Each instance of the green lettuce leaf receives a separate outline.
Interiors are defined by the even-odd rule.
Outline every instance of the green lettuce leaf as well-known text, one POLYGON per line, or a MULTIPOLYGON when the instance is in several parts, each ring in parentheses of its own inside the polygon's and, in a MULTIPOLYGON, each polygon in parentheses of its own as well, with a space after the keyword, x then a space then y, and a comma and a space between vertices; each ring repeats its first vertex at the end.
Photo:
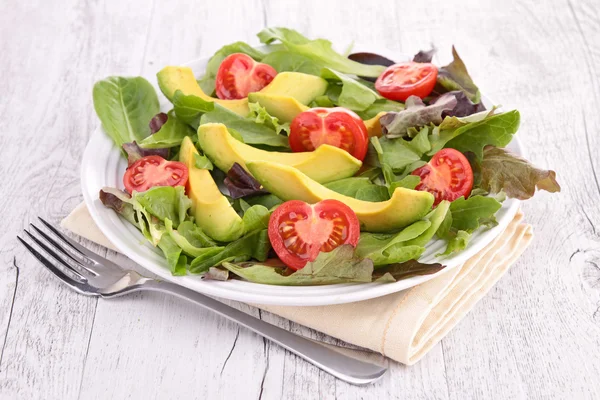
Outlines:
POLYGON ((243 117, 215 103, 214 110, 203 114, 200 120, 200 125, 208 123, 222 123, 226 125, 228 129, 232 129, 239 133, 243 139, 244 143, 252 145, 261 145, 276 148, 289 148, 288 137, 280 135, 273 129, 263 124, 257 124, 254 120, 243 117))
POLYGON ((350 245, 343 245, 328 253, 320 253, 314 261, 307 263, 305 267, 289 275, 283 275, 283 269, 255 263, 246 263, 238 265, 226 262, 222 265, 231 272, 250 282, 274 285, 292 286, 317 285, 358 282, 372 282, 373 264, 371 260, 357 258, 354 254, 354 248, 350 245))
POLYGON ((517 132, 520 122, 520 115, 518 111, 515 110, 489 116, 484 119, 477 122, 468 123, 457 128, 441 131, 434 130, 434 133, 429 136, 432 148, 427 154, 432 156, 438 151, 445 147, 453 148, 465 153, 471 151, 480 161, 483 156, 483 148, 488 145, 499 147, 503 147, 509 144, 513 136, 517 132))
POLYGON ((372 183, 370 179, 366 177, 352 177, 330 182, 325 185, 326 187, 338 193, 361 200, 366 201, 377 202, 389 200, 389 195, 386 187, 372 183))
POLYGON ((385 66, 366 65, 353 61, 333 50, 331 42, 324 39, 320 39, 310 40, 296 31, 285 28, 266 28, 257 34, 262 43, 269 44, 275 41, 280 41, 288 51, 298 54, 310 59, 324 67, 328 67, 334 69, 343 73, 371 77, 378 77, 385 70, 385 66))
POLYGON ((552 193, 556 192, 560 192, 560 186, 556 180, 556 173, 551 170, 538 169, 526 160, 516 155, 505 149, 494 147, 486 147, 483 152, 483 159, 481 163, 481 181, 480 186, 485 190, 492 193, 497 193, 504 191, 508 197, 524 200, 531 198, 534 194, 536 189, 541 190, 545 190, 552 193))
POLYGON ((171 272, 174 276, 182 276, 187 274, 187 257, 182 254, 182 249, 175 242, 170 235, 164 234, 158 242, 158 246, 162 251, 167 261, 167 263, 171 272))
POLYGON ((236 53, 243 53, 248 55, 257 61, 261 61, 265 54, 244 42, 237 42, 224 46, 220 49, 209 59, 204 76, 198 80, 198 83, 204 92, 210 96, 215 90, 215 79, 220 65, 225 58, 230 55, 236 53))
POLYGON ((397 112, 391 112, 386 114, 379 119, 384 133, 388 138, 393 138, 408 137, 408 128, 419 127, 431 124, 440 124, 442 121, 442 115, 444 111, 451 111, 456 104, 457 100, 453 97, 446 97, 435 103, 430 105, 425 105, 419 97, 415 96, 410 96, 406 101, 404 110, 397 112))
POLYGON ((194 228, 186 227, 185 235, 180 232, 180 229, 176 230, 173 229, 172 220, 166 219, 165 222, 166 231, 173 241, 183 252, 192 257, 205 257, 205 258, 213 256, 224 250, 224 247, 219 247, 202 232, 200 228, 188 221, 185 222, 194 225, 194 228), (204 246, 204 244, 208 244, 208 246, 204 246), (206 239, 210 240, 209 243, 206 239))
POLYGON ((267 230, 256 230, 230 243, 222 250, 217 254, 207 257, 198 257, 193 260, 190 265, 190 272, 195 274, 204 273, 211 267, 220 265, 227 260, 236 262, 249 260, 251 258, 255 258, 261 261, 265 260, 271 247, 269 242, 267 230))
POLYGON ((169 186, 164 186, 160 187, 154 187, 144 192, 134 192, 131 199, 138 204, 146 212, 164 222, 167 219, 171 220, 176 227, 186 219, 187 211, 191 206, 191 200, 185 194, 185 188, 182 186, 173 187, 169 186))
POLYGON ((287 71, 296 72, 319 76, 321 72, 322 65, 311 58, 294 52, 281 50, 282 51, 274 51, 266 55, 261 62, 272 66, 278 73, 287 71))
POLYGON ((263 124, 278 133, 283 133, 284 131, 285 135, 289 135, 290 129, 290 123, 280 123, 278 118, 273 116, 269 114, 267 110, 258 103, 254 103, 250 102, 249 105, 250 110, 250 114, 247 118, 253 119, 255 123, 259 124, 263 124))
POLYGON ((453 61, 446 66, 440 68, 438 72, 437 84, 441 86, 448 91, 460 90, 465 93, 470 100, 474 103, 480 103, 480 92, 478 88, 474 83, 468 72, 464 63, 453 45, 452 49, 453 61))
POLYGON ((450 206, 450 210, 452 217, 452 228, 472 232, 478 228, 481 224, 492 226, 496 224, 494 215, 501 207, 501 203, 492 197, 477 196, 473 196, 466 199, 462 197, 453 201, 450 206))
POLYGON ((188 125, 176 117, 175 113, 172 109, 168 114, 168 119, 157 132, 147 137, 138 144, 143 148, 148 148, 152 149, 161 148, 168 148, 180 146, 183 139, 187 136, 193 136, 195 133, 193 129, 188 125))
POLYGON ((124 77, 113 76, 96 82, 93 88, 93 101, 95 110, 105 131, 119 148, 126 143, 135 142, 141 142, 151 133, 149 124, 153 117, 160 112, 159 102, 154 88, 148 81, 141 77, 128 78, 124 77))
POLYGON ((321 77, 327 80, 332 85, 336 85, 341 86, 341 90, 335 102, 339 106, 355 111, 364 111, 376 101, 381 98, 378 93, 364 85, 363 85, 356 80, 344 74, 329 68, 322 68, 321 77))

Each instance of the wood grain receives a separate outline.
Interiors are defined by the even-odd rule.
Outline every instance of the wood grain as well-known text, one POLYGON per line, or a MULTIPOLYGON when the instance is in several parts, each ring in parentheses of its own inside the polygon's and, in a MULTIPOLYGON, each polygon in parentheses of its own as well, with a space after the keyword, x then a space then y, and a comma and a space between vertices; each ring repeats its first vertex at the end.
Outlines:
MULTIPOLYGON (((196 398, 331 399, 600 398, 600 278, 600 110, 600 12, 595 1, 443 1, 417 2, 305 0, 301 2, 221 0, 214 2, 96 0, 51 2, 4 0, 0 14, 0 113, 3 117, 0 138, 0 208, 4 214, 0 238, 0 398, 86 399, 91 398, 196 398), (372 386, 355 387, 337 380, 260 337, 182 301, 158 294, 144 294, 107 302, 84 297, 62 287, 20 247, 14 237, 39 215, 57 222, 81 200, 78 170, 82 151, 97 122, 90 102, 93 82, 110 74, 142 75, 152 80, 160 67, 211 54, 223 44, 241 40, 257 45, 255 33, 265 26, 289 26, 311 36, 328 37, 341 47, 353 41, 411 53, 434 44, 439 50, 435 61, 442 63, 450 59, 450 46, 455 43, 475 80, 489 97, 522 113, 520 137, 534 163, 555 169, 564 191, 559 195, 540 194, 522 206, 530 223, 534 224, 537 239, 513 269, 454 331, 413 368, 392 363, 389 374, 372 386)), ((271 323, 320 340, 337 340, 237 302, 236 306, 271 323)), ((107 254, 118 262, 134 266, 121 255, 107 254)))

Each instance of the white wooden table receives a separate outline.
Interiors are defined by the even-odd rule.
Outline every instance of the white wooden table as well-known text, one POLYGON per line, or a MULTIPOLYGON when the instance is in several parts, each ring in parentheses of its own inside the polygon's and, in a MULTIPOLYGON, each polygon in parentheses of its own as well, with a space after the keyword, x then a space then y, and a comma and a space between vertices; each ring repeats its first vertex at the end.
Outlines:
MULTIPOLYGON (((32 1, 0 0, 0 10, 0 240, 0 399, 220 398, 227 399, 331 399, 600 398, 600 13, 597 0, 505 1, 348 1, 305 0, 295 2, 246 0, 174 1, 32 1), (96 80, 112 74, 153 76, 160 67, 211 54, 222 45, 239 40, 258 43, 254 34, 265 26, 289 26, 312 37, 323 36, 343 45, 353 41, 375 44, 409 54, 436 44, 439 62, 448 62, 451 44, 456 44, 475 80, 488 96, 522 113, 521 138, 535 164, 556 169, 563 191, 560 195, 540 194, 523 206, 528 221, 535 226, 536 241, 509 273, 456 329, 413 368, 391 363, 390 373, 374 385, 358 388, 337 380, 256 335, 182 301, 156 293, 106 301, 81 296, 60 285, 15 241, 15 236, 40 214, 56 223, 80 202, 79 162, 89 136, 98 123, 92 107, 91 88, 96 80)), ((312 337, 334 341, 318 333, 242 305, 244 309, 268 321, 312 337)), ((123 263, 125 258, 108 254, 123 263)))

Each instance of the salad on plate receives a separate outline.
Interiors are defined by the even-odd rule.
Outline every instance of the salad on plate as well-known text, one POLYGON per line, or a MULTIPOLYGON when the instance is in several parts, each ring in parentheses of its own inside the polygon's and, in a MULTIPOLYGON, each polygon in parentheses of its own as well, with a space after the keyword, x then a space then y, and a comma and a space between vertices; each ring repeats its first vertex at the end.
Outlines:
POLYGON ((505 198, 528 199, 538 190, 561 191, 553 171, 540 169, 506 148, 519 128, 520 112, 484 106, 481 95, 454 47, 452 63, 441 67, 431 63, 435 50, 419 51, 412 59, 391 60, 375 53, 339 54, 325 38, 312 40, 289 28, 267 28, 258 33, 261 49, 239 42, 224 46, 210 58, 205 71, 194 71, 184 66, 168 66, 157 72, 158 87, 172 105, 163 113, 154 87, 145 78, 112 76, 97 82, 93 90, 94 106, 103 128, 128 161, 121 188, 102 188, 99 200, 141 231, 146 240, 161 250, 173 275, 195 274, 214 280, 242 279, 250 282, 277 285, 317 285, 343 283, 393 282, 414 276, 432 274, 444 269, 443 258, 465 249, 473 232, 497 225, 495 216, 505 198), (446 241, 436 263, 423 263, 418 260, 432 240, 446 241))

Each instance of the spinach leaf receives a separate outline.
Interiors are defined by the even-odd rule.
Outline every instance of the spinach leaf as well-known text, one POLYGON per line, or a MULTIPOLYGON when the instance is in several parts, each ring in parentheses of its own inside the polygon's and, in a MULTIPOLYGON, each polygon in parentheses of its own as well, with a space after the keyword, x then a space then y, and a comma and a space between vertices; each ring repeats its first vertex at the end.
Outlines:
POLYGON ((281 50, 283 51, 276 51, 269 53, 260 61, 271 66, 279 73, 287 71, 297 72, 319 76, 321 72, 322 66, 313 59, 294 52, 281 50))
POLYGON ((207 101, 195 95, 186 95, 178 89, 174 94, 172 101, 174 107, 174 111, 177 117, 191 126, 196 129, 198 128, 201 115, 214 110, 214 102, 207 101))
POLYGON ((478 228, 482 224, 491 226, 496 224, 494 215, 501 207, 501 203, 492 197, 477 196, 473 196, 466 199, 463 197, 453 201, 450 206, 450 210, 452 217, 452 228, 456 230, 463 230, 472 232, 478 228))
POLYGON ((262 145, 271 147, 290 148, 287 137, 280 135, 274 130, 263 124, 256 124, 253 120, 245 118, 215 103, 214 110, 206 113, 200 118, 200 125, 208 123, 222 123, 226 125, 228 129, 232 129, 239 133, 243 139, 243 142, 252 145, 262 145))
POLYGON ((367 120, 373 118, 382 112, 399 112, 405 108, 404 104, 390 100, 386 99, 377 99, 368 107, 362 111, 356 113, 364 120, 367 120))
POLYGON ((135 77, 131 78, 112 76, 94 83, 93 96, 94 107, 105 131, 119 148, 124 144, 136 141, 138 143, 151 134, 149 123, 154 116, 160 112, 158 98, 152 85, 142 77, 135 77))
POLYGON ((244 225, 244 235, 258 230, 268 229, 270 214, 269 210, 265 207, 261 205, 254 205, 247 209, 242 217, 244 225))
POLYGON ((348 76, 329 68, 324 68, 321 73, 321 77, 327 80, 332 85, 341 85, 341 90, 335 102, 338 106, 347 108, 353 111, 364 111, 376 101, 381 98, 378 93, 363 85, 354 79, 348 76))
POLYGON ((175 115, 175 113, 172 109, 168 114, 168 119, 157 132, 147 137, 138 144, 143 148, 148 148, 152 149, 163 148, 168 148, 180 146, 183 139, 187 136, 192 136, 196 133, 187 124, 180 120, 175 115))
POLYGON ((437 263, 431 264, 421 263, 416 260, 409 260, 402 263, 397 263, 376 269, 373 274, 373 279, 378 282, 394 282, 410 278, 416 276, 420 276, 434 274, 446 267, 444 265, 437 263))
POLYGON ((215 168, 209 158, 205 155, 200 155, 199 153, 195 153, 194 156, 194 166, 199 169, 206 169, 211 171, 215 168))
POLYGON ((219 67, 224 59, 228 56, 235 53, 243 53, 248 55, 258 62, 264 57, 264 53, 243 42, 239 41, 222 47, 208 61, 205 74, 202 78, 198 80, 198 83, 204 92, 210 96, 215 90, 215 80, 219 67))
POLYGON ((362 76, 373 77, 378 77, 385 70, 385 66, 371 65, 364 65, 351 60, 333 50, 331 42, 324 39, 320 39, 310 40, 296 31, 285 28, 266 28, 257 34, 262 43, 269 44, 278 40, 291 52, 302 55, 325 67, 328 67, 344 73, 362 76))
POLYGON ((354 248, 347 244, 339 247, 328 253, 320 253, 314 261, 307 263, 305 267, 289 275, 283 275, 283 269, 255 263, 246 263, 238 265, 226 262, 222 265, 231 272, 251 282, 274 285, 292 286, 315 285, 356 282, 372 282, 373 264, 371 260, 358 258, 354 254, 354 248))

